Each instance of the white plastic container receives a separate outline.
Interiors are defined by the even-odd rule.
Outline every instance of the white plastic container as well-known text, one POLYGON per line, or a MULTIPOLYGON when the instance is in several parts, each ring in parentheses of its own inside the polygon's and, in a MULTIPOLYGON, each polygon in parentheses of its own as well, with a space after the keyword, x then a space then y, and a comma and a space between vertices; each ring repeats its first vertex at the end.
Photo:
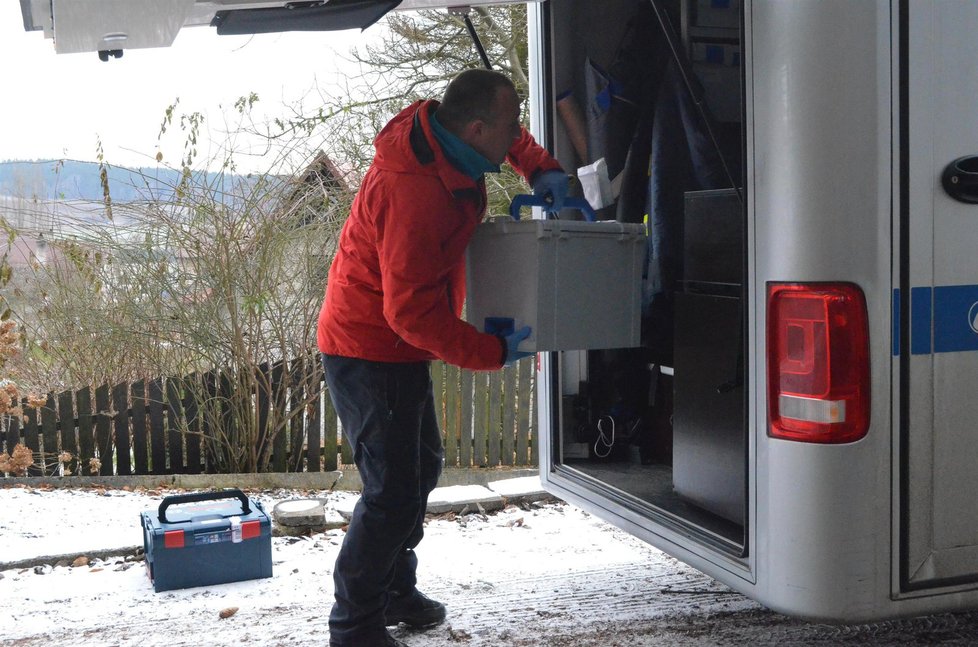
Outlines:
POLYGON ((646 252, 645 225, 625 224, 614 221, 596 222, 560 220, 516 220, 501 218, 480 224, 469 246, 467 259, 468 279, 467 321, 484 331, 487 318, 512 318, 517 329, 525 325, 532 326, 532 335, 520 345, 520 350, 533 351, 579 350, 634 347, 640 345, 642 268, 646 252))

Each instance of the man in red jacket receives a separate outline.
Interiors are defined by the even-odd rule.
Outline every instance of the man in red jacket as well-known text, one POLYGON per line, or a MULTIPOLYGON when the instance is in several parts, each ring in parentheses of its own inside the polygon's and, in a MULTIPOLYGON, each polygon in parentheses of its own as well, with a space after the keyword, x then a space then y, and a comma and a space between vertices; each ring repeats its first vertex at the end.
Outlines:
POLYGON ((428 362, 435 358, 467 369, 494 370, 528 355, 517 347, 531 332, 528 326, 504 336, 483 333, 460 318, 465 294, 465 250, 486 209, 485 172, 497 172, 505 159, 531 184, 536 194, 552 196, 552 210, 559 209, 567 191, 567 178, 557 162, 519 125, 520 102, 512 82, 504 75, 486 70, 467 70, 452 80, 441 103, 433 100, 415 102, 391 120, 375 139, 376 156, 362 183, 340 237, 318 323, 318 338, 329 390, 364 485, 334 568, 335 601, 329 618, 331 647, 404 646, 385 630, 400 621, 419 628, 444 621, 446 607, 416 590, 416 547, 421 540, 427 499, 441 472, 443 451, 435 414, 428 362))

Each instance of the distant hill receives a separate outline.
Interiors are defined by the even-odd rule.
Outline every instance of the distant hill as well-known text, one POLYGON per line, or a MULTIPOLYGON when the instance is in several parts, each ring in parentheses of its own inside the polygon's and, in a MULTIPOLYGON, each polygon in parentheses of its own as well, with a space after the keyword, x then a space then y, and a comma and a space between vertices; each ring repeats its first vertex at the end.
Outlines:
MULTIPOLYGON (((30 161, 10 161, 0 162, 0 195, 47 200, 103 200, 103 191, 98 164, 90 162, 47 160, 30 161)), ((154 198, 169 200, 180 178, 180 171, 158 168, 146 168, 130 169, 107 165, 108 182, 113 202, 126 202, 154 198)), ((208 180, 214 179, 218 174, 208 173, 208 180)))

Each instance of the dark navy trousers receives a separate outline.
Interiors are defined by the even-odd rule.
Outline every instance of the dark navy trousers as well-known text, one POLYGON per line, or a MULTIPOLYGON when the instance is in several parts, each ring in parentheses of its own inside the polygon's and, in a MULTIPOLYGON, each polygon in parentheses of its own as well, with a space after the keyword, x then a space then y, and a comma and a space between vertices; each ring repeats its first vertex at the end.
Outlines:
POLYGON ((415 588, 417 560, 414 550, 423 537, 423 522, 429 494, 436 486, 443 465, 443 449, 436 418, 428 363, 384 363, 324 354, 323 362, 329 393, 342 425, 344 442, 349 442, 363 485, 362 496, 356 505, 334 568, 335 601, 329 617, 331 645, 370 644, 384 635, 384 613, 390 591, 408 593, 415 588))

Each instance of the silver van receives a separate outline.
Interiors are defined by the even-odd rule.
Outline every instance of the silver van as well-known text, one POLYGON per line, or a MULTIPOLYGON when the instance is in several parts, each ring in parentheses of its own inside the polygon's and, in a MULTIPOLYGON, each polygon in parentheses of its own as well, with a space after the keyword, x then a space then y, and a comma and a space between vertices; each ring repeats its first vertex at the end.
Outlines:
MULTIPOLYGON (((777 611, 808 618, 855 622, 978 607, 978 228, 978 125, 973 106, 978 93, 978 2, 937 0, 548 0, 528 3, 534 133, 570 170, 602 163, 612 198, 598 210, 601 218, 647 224, 648 240, 642 282, 640 347, 540 353, 538 360, 541 478, 547 488, 777 611)), ((26 29, 43 29, 59 51, 98 51, 106 59, 129 47, 168 45, 183 25, 213 24, 226 33, 295 29, 301 11, 309 28, 326 28, 338 16, 361 28, 390 10, 454 5, 440 0, 285 2, 21 0, 26 29), (119 11, 138 3, 147 11, 119 11)))

